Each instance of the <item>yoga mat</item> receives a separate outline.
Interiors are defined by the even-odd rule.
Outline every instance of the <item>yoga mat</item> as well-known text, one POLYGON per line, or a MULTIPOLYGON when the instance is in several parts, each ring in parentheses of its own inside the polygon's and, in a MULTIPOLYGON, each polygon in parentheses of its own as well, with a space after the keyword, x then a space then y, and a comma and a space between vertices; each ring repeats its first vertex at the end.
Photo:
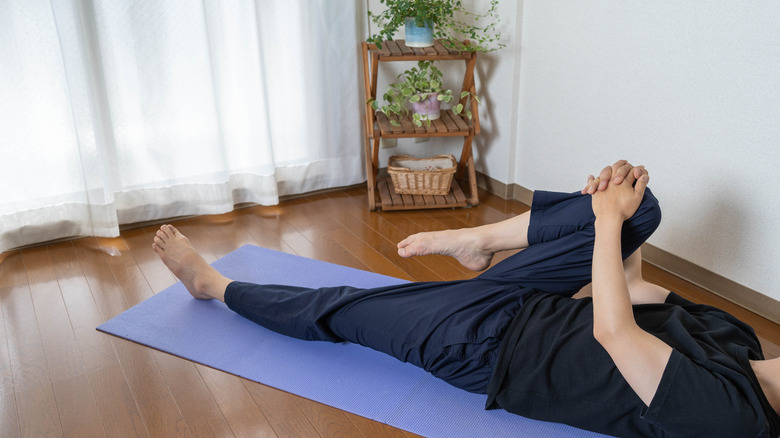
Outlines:
MULTIPOLYGON (((492 437, 604 437, 602 435, 559 424, 535 421, 499 410, 484 411, 486 396, 473 394, 453 387, 418 368, 389 356, 355 344, 303 341, 274 333, 241 317, 216 300, 197 300, 192 298, 181 283, 177 283, 101 325, 98 330, 356 414, 428 437, 492 437)), ((212 264, 215 268, 231 279, 259 283, 318 287, 344 285, 359 287, 375 287, 403 283, 399 279, 257 247, 247 244, 212 264)))

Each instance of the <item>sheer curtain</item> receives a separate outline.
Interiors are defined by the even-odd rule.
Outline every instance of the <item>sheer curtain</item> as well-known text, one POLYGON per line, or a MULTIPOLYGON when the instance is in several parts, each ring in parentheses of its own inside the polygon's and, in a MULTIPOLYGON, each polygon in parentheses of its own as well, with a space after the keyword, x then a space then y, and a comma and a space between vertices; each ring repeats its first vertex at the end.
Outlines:
POLYGON ((0 250, 70 236, 117 236, 119 225, 182 215, 222 213, 245 201, 272 205, 283 195, 358 183, 365 180, 361 151, 359 74, 358 70, 359 2, 266 0, 234 1, 135 0, 131 2, 0 0, 0 250))

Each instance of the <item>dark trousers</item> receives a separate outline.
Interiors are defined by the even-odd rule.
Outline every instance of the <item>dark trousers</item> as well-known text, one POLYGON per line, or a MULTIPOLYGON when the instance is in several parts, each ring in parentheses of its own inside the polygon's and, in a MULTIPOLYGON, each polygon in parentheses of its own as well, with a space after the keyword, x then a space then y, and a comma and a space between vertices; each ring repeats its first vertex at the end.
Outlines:
MULTIPOLYGON (((313 289, 280 285, 260 285, 233 281, 226 290, 225 303, 235 312, 273 331, 301 339, 356 343, 392 355, 400 360, 414 364, 455 386, 472 392, 485 393, 505 330, 522 306, 524 296, 533 292, 545 292, 570 296, 590 282, 595 220, 591 207, 591 196, 537 191, 534 196, 528 233, 529 247, 506 259, 473 279, 459 281, 412 283, 380 288, 362 289, 347 286, 313 289)), ((622 237, 624 259, 636 251, 660 223, 660 209, 654 196, 648 189, 637 213, 624 223, 622 237)))

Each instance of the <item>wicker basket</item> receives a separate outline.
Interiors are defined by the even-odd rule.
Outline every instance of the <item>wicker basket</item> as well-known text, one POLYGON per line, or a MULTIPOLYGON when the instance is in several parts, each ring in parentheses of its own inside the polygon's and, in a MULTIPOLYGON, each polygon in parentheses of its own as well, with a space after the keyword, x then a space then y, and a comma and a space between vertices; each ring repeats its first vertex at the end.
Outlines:
POLYGON ((452 179, 457 167, 457 162, 453 155, 439 155, 428 158, 418 158, 407 155, 390 156, 388 164, 388 173, 391 177, 397 194, 428 195, 447 195, 450 190, 452 179))

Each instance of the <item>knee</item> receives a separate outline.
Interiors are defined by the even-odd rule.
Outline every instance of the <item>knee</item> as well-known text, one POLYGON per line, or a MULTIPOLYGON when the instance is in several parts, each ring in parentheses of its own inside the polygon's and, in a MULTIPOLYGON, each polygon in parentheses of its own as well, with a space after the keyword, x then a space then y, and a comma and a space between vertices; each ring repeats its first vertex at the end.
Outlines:
POLYGON ((635 214, 631 219, 633 221, 634 219, 645 228, 649 229, 649 235, 660 225, 662 216, 660 206, 658 201, 649 188, 645 192, 644 197, 639 208, 635 214))
POLYGON ((624 250, 624 256, 630 255, 644 243, 660 225, 662 216, 658 200, 648 188, 637 211, 629 220, 624 223, 622 234, 622 239, 624 250))

